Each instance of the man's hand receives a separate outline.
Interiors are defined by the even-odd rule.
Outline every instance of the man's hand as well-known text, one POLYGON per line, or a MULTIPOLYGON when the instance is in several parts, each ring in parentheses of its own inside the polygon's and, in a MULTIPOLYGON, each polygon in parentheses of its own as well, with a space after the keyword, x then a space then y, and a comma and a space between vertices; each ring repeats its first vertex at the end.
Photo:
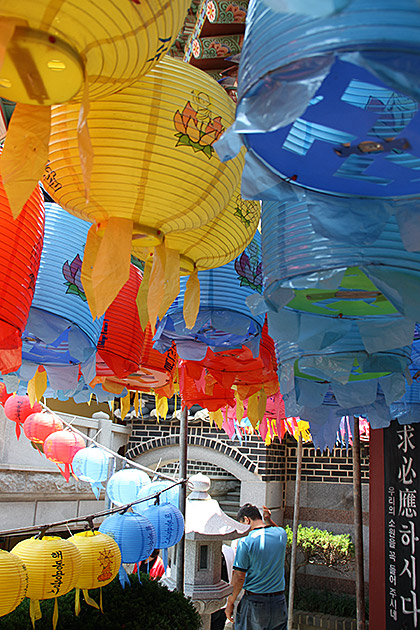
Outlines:
POLYGON ((269 521, 271 518, 271 512, 269 508, 265 506, 263 506, 263 520, 265 521, 269 521))
POLYGON ((270 525, 270 526, 277 527, 277 524, 272 520, 271 515, 271 511, 268 507, 264 506, 263 507, 263 518, 264 522, 270 525))
POLYGON ((234 605, 234 600, 232 601, 230 597, 228 597, 227 602, 227 604, 225 610, 225 614, 227 618, 230 622, 233 622, 234 621, 233 617, 234 605))

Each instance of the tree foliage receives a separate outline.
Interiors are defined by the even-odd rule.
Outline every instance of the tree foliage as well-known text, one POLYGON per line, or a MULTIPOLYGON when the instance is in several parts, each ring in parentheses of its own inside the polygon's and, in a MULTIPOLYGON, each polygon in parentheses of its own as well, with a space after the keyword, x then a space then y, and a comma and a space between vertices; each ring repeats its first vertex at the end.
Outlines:
MULTIPOLYGON (((355 550, 349 534, 334 534, 328 531, 312 527, 306 527, 298 525, 297 541, 298 561, 296 567, 297 570, 309 564, 328 567, 343 573, 350 571, 353 567, 355 550)), ((292 543, 292 529, 288 526, 285 527, 287 535, 287 546, 290 553, 292 543)))

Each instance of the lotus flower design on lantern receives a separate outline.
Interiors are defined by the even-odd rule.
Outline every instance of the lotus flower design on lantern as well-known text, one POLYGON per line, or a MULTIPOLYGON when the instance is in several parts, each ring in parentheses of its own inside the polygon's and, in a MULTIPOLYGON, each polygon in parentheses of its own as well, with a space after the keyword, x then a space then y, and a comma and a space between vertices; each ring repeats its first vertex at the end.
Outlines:
POLYGON ((243 252, 235 261, 235 269, 240 280, 240 286, 248 286, 257 292, 262 293, 263 283, 262 263, 260 259, 260 249, 256 243, 251 242, 246 251, 243 252))
POLYGON ((82 260, 78 253, 69 265, 68 260, 63 264, 62 271, 63 275, 66 281, 64 284, 67 285, 66 293, 73 294, 79 296, 83 301, 87 300, 83 286, 81 280, 81 276, 82 260))
POLYGON ((236 203, 235 207, 234 216, 238 217, 241 222, 248 228, 255 219, 257 211, 255 202, 242 199, 241 195, 239 194, 236 199, 236 203))
MULTIPOLYGON (((210 160, 214 152, 213 144, 218 140, 223 133, 225 129, 222 124, 220 115, 212 119, 210 110, 208 108, 198 107, 196 111, 192 106, 189 100, 182 111, 177 110, 174 116, 174 125, 177 132, 175 135, 178 139, 176 146, 191 146, 195 152, 203 151, 210 160)), ((209 97, 200 99, 210 104, 209 97)), ((203 98, 208 95, 202 94, 203 98)))

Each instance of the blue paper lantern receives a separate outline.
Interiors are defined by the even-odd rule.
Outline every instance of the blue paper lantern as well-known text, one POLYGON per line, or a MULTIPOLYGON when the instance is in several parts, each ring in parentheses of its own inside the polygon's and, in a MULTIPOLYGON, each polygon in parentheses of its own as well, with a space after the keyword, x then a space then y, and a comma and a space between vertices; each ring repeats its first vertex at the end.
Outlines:
POLYGON ((125 505, 137 500, 140 496, 140 492, 143 487, 150 485, 150 479, 146 473, 140 470, 132 468, 127 468, 114 473, 110 478, 107 484, 106 491, 109 498, 116 505, 125 505))
POLYGON ((90 224, 71 215, 55 203, 46 203, 45 237, 39 272, 35 288, 34 296, 23 338, 23 347, 22 352, 23 362, 20 374, 23 381, 29 381, 39 365, 43 365, 47 371, 50 388, 54 390, 75 389, 77 385, 80 364, 83 370, 94 357, 102 326, 102 318, 93 321, 81 281, 81 268, 86 239, 90 224))
MULTIPOLYGON (((106 518, 99 527, 99 531, 108 535, 116 541, 121 551, 121 562, 130 564, 139 562, 148 558, 156 547, 157 536, 155 528, 147 518, 141 515, 127 512, 123 514, 114 514, 106 518)), ((121 564, 119 576, 123 586, 129 582, 127 575, 121 564)))
POLYGON ((163 503, 158 505, 153 505, 149 507, 143 512, 143 516, 151 522, 156 531, 156 547, 163 550, 163 561, 166 569, 168 556, 167 552, 168 548, 177 544, 181 539, 184 533, 184 519, 182 514, 178 508, 168 503, 163 503))
POLYGON ((179 485, 174 486, 170 481, 160 480, 151 483, 147 486, 142 488, 139 493, 139 498, 143 498, 147 499, 132 506, 135 512, 143 514, 146 509, 156 503, 156 497, 148 499, 145 498, 154 496, 156 493, 160 492, 159 499, 159 504, 168 503, 179 509, 179 485))
POLYGON ((305 15, 291 3, 290 12, 269 9, 265 0, 254 0, 249 7, 238 82, 238 103, 235 123, 216 148, 223 158, 231 158, 243 141, 248 150, 242 192, 248 198, 272 198, 276 196, 276 187, 281 180, 293 181, 299 186, 336 194, 369 197, 392 197, 417 195, 420 189, 417 173, 420 163, 420 117, 418 113, 420 94, 420 57, 418 53, 420 38, 420 8, 417 0, 352 0, 340 11, 324 16, 305 15))
MULTIPOLYGON (((420 299, 416 288, 420 280, 420 253, 407 251, 403 245, 396 217, 391 215, 394 205, 389 201, 387 210, 378 207, 383 202, 372 202, 372 216, 369 205, 364 221, 366 230, 359 226, 359 239, 350 235, 346 237, 346 226, 351 224, 351 202, 331 196, 300 190, 285 184, 285 197, 283 203, 269 201, 263 202, 262 223, 262 239, 264 282, 264 299, 270 311, 268 317, 270 336, 279 341, 296 343, 302 351, 317 351, 327 347, 349 334, 352 326, 356 323, 366 351, 371 354, 403 347, 411 344, 415 320, 420 309, 420 299), (341 222, 337 218, 337 237, 325 235, 325 226, 332 207, 336 211, 342 204, 344 211, 341 222), (380 227, 371 228, 376 219, 381 223, 380 227)), ((363 209, 356 205, 356 209, 360 217, 363 209)))
POLYGON ((397 419, 400 424, 410 424, 414 422, 420 422, 420 382, 419 378, 420 374, 420 327, 416 325, 413 343, 411 349, 411 362, 409 369, 411 380, 410 384, 407 384, 406 391, 403 397, 399 400, 391 404, 391 417, 397 419))
POLYGON ((103 487, 101 482, 106 481, 109 473, 109 464, 111 455, 102 449, 97 447, 88 447, 77 452, 72 461, 73 471, 77 478, 82 481, 89 482, 97 499, 99 499, 100 492, 103 487))
POLYGON ((253 316, 246 303, 246 298, 256 292, 262 292, 261 236, 257 233, 253 240, 236 260, 213 270, 198 272, 200 284, 200 308, 195 325, 191 330, 186 327, 183 316, 183 299, 188 278, 181 277, 179 294, 157 327, 154 346, 161 352, 167 351, 175 340, 178 354, 181 358, 198 361, 204 358, 209 347, 216 352, 240 347, 244 344, 253 351, 254 357, 258 354, 261 331, 264 323, 264 315, 253 316))

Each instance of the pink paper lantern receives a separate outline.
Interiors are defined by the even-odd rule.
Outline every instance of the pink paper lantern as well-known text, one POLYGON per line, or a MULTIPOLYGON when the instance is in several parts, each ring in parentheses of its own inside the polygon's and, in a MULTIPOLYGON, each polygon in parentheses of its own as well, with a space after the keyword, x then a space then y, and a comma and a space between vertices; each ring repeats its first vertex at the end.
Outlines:
POLYGON ((24 432, 27 438, 33 442, 43 444, 46 438, 51 434, 58 431, 62 431, 64 427, 60 419, 56 416, 50 413, 33 413, 28 416, 25 421, 23 427, 24 432))
POLYGON ((20 396, 16 395, 8 398, 4 404, 4 409, 6 417, 16 423, 16 435, 19 440, 21 429, 20 425, 23 424, 28 416, 33 413, 42 411, 42 407, 37 401, 32 407, 28 395, 20 396))
POLYGON ((73 473, 71 465, 75 454, 81 449, 86 447, 84 439, 78 434, 71 431, 62 430, 50 434, 46 439, 44 443, 44 453, 47 458, 57 464, 64 464, 65 468, 63 472, 59 466, 58 467, 68 482, 71 471, 73 473))

